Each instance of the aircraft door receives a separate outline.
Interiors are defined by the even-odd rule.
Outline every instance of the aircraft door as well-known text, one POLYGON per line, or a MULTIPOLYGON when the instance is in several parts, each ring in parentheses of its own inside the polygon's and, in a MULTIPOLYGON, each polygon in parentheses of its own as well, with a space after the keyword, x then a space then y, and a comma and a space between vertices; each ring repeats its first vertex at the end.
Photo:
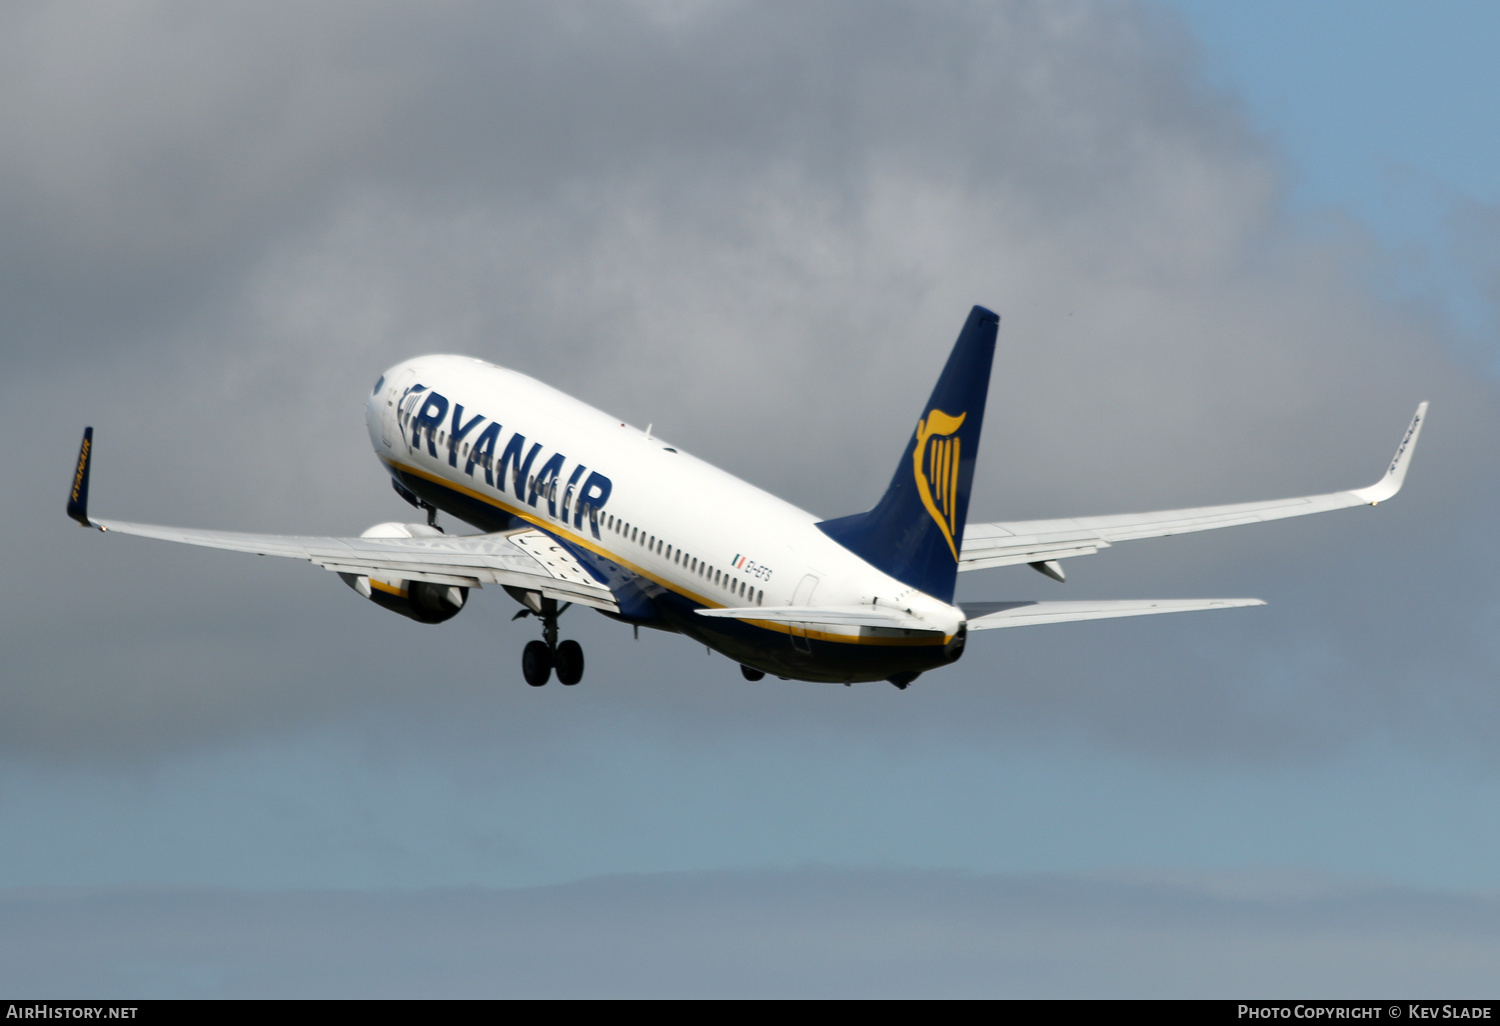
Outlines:
POLYGON ((408 424, 408 418, 415 414, 415 408, 423 393, 410 393, 415 377, 415 369, 409 368, 398 377, 395 384, 389 391, 387 415, 383 420, 386 432, 393 431, 400 435, 409 454, 411 447, 411 439, 408 424))
MULTIPOLYGON (((795 591, 792 606, 810 606, 820 578, 814 574, 805 574, 795 591)), ((801 652, 810 654, 811 650, 807 632, 808 624, 795 622, 790 624, 790 634, 793 647, 801 652)))

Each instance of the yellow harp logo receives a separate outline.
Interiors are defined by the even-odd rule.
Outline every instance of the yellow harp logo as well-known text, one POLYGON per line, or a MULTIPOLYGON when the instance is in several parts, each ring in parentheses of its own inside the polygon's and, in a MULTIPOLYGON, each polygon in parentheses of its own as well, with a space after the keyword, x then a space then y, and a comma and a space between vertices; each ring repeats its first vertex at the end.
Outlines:
POLYGON ((955 435, 965 421, 966 412, 956 416, 934 409, 918 423, 913 457, 915 480, 924 506, 942 531, 956 562, 959 554, 955 541, 961 440, 955 435))

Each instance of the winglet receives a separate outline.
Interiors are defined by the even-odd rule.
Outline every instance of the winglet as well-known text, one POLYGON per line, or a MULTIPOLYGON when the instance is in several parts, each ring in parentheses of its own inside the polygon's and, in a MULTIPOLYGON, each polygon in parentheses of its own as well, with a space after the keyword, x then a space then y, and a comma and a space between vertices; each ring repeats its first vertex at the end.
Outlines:
POLYGON ((94 527, 87 514, 89 480, 92 451, 92 426, 85 427, 67 505, 67 515, 84 527, 94 527))
POLYGON ((1377 483, 1362 489, 1355 489, 1352 493, 1371 505, 1390 498, 1400 492, 1429 404, 1425 401, 1420 403, 1397 450, 1385 475, 1377 483))

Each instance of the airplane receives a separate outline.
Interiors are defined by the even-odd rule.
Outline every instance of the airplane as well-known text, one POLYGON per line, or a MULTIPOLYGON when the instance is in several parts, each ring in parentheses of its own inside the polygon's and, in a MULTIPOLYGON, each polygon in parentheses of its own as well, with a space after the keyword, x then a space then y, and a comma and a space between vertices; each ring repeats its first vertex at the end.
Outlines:
POLYGON ((582 647, 559 637, 559 616, 572 605, 588 606, 624 624, 682 634, 739 663, 744 679, 778 678, 844 684, 885 680, 903 690, 922 673, 957 662, 971 632, 1049 623, 1262 605, 1258 599, 953 602, 958 573, 1023 563, 1060 583, 1066 579, 1060 560, 1091 554, 1117 543, 1299 516, 1385 501, 1400 491, 1429 405, 1420 403, 1385 474, 1369 487, 1314 496, 1137 514, 970 524, 966 521, 1000 317, 977 305, 971 310, 882 498, 869 511, 829 520, 804 511, 666 442, 521 373, 462 355, 427 355, 397 363, 378 378, 364 408, 371 445, 402 499, 426 513, 426 523, 380 523, 356 537, 277 536, 177 528, 92 518, 87 507, 94 432, 85 427, 66 511, 83 527, 207 547, 301 559, 333 571, 363 598, 420 623, 441 624, 466 607, 470 590, 497 584, 523 607, 512 618, 535 617, 543 635, 523 647, 522 676, 531 686, 578 684, 585 670, 582 647), (439 510, 480 531, 450 536, 436 523, 439 510))

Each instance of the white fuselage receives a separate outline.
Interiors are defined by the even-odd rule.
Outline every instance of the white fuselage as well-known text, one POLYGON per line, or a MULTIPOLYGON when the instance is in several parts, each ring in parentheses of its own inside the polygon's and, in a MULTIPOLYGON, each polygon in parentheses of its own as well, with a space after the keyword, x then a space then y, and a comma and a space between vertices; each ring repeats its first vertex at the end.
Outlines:
MULTIPOLYGON (((817 528, 819 518, 528 376, 468 357, 431 354, 389 368, 367 406, 367 423, 374 450, 397 480, 434 505, 488 532, 531 525, 569 545, 620 596, 622 618, 650 623, 662 598, 686 607, 819 606, 879 605, 909 609, 948 641, 960 628, 963 612, 878 571, 817 528)), ((899 638, 854 627, 798 631, 761 622, 772 643, 788 644, 787 634, 849 644, 902 644, 899 638)))

